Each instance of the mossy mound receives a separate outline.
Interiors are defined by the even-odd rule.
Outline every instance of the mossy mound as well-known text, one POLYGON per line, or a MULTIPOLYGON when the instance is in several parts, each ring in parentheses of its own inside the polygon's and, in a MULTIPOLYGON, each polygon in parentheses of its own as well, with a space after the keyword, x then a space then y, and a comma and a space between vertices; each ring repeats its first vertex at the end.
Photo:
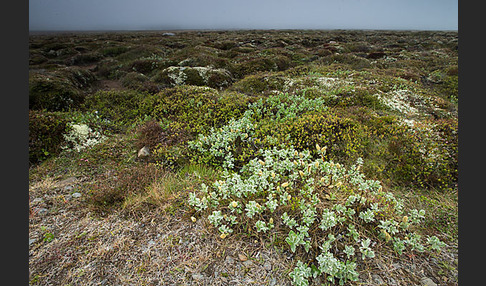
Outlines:
POLYGON ((82 72, 78 73, 70 74, 70 77, 61 72, 31 71, 29 74, 29 109, 34 110, 61 111, 66 111, 77 108, 83 102, 84 96, 79 87, 86 85, 92 80, 88 77, 84 77, 82 72))
POLYGON ((250 95, 254 95, 269 94, 283 90, 287 78, 280 73, 259 73, 254 75, 249 75, 238 81, 233 84, 230 89, 238 92, 243 93, 250 95))
POLYGON ((58 112, 47 112, 31 110, 29 112, 29 164, 35 164, 41 162, 50 157, 58 155, 62 150, 61 146, 64 142, 63 134, 65 133, 68 121, 66 117, 66 114, 58 112))
POLYGON ((154 93, 158 92, 159 89, 157 88, 156 84, 152 82, 149 78, 142 73, 135 72, 131 72, 126 74, 120 79, 120 80, 123 87, 134 90, 145 92, 154 93))

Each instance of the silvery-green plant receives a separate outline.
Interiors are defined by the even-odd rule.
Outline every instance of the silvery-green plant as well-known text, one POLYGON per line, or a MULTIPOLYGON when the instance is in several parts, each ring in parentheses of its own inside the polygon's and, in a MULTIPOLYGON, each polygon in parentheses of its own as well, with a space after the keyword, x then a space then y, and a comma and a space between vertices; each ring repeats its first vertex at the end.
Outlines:
MULTIPOLYGON (((297 151, 291 147, 284 149, 274 148, 260 151, 260 156, 251 160, 237 172, 227 168, 221 179, 209 186, 203 185, 198 195, 194 193, 189 194, 189 202, 195 210, 207 214, 210 222, 222 232, 221 237, 225 237, 239 228, 231 228, 241 222, 249 226, 248 231, 256 230, 254 234, 268 236, 274 231, 286 233, 285 244, 294 253, 298 254, 300 248, 310 254, 311 248, 317 246, 315 259, 305 264, 301 264, 290 273, 295 285, 307 285, 309 279, 323 274, 326 280, 341 283, 358 280, 355 259, 359 250, 361 259, 370 259, 376 255, 374 248, 380 238, 399 254, 408 250, 421 252, 426 250, 420 235, 413 233, 413 227, 425 218, 425 212, 421 210, 410 210, 407 217, 403 215, 404 205, 402 201, 394 197, 392 193, 383 191, 380 183, 375 180, 367 180, 359 170, 363 160, 358 160, 356 164, 346 168, 340 164, 321 159, 326 149, 316 145, 318 158, 312 157, 309 151, 297 151), (279 219, 279 223, 274 224, 272 219, 279 219), (307 266, 314 271, 307 272, 307 266)), ((436 251, 445 245, 435 237, 427 238, 428 250, 436 251)))
POLYGON ((297 286, 305 286, 309 285, 308 278, 310 278, 312 274, 312 269, 305 264, 301 261, 299 259, 296 266, 293 271, 289 273, 289 275, 292 279, 293 284, 297 286))

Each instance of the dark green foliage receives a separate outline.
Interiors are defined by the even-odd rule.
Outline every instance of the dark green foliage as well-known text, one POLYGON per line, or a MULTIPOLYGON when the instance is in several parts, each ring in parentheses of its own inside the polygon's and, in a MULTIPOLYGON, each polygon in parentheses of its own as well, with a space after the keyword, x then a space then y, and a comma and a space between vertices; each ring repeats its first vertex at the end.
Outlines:
POLYGON ((276 123, 268 118, 258 118, 254 141, 236 142, 239 162, 244 162, 256 154, 260 148, 291 144, 300 149, 308 148, 312 150, 315 143, 328 146, 328 157, 338 161, 351 162, 357 156, 364 156, 364 170, 369 176, 395 184, 446 188, 457 181, 457 147, 457 121, 454 117, 457 111, 458 76, 457 61, 457 33, 427 32, 422 33, 361 31, 288 31, 284 33, 273 31, 188 32, 169 37, 163 37, 156 33, 138 34, 103 34, 98 37, 102 43, 87 37, 40 36, 30 38, 30 62, 33 66, 29 83, 29 105, 32 110, 71 111, 83 107, 84 114, 98 114, 100 118, 88 123, 93 130, 121 132, 151 118, 156 120, 167 137, 182 136, 181 140, 159 145, 157 160, 175 166, 186 159, 186 142, 198 134, 222 127, 232 118, 240 118, 250 103, 282 91, 312 99, 324 99, 324 104, 330 108, 327 113, 304 113, 291 120, 276 123), (398 115, 390 117, 391 111, 376 94, 391 93, 398 90, 408 90, 427 99, 420 104, 430 104, 420 109, 422 119, 414 118, 419 123, 423 123, 415 133, 403 123, 398 115), (96 79, 118 80, 128 91, 94 91, 96 79), (435 150, 444 150, 443 155, 435 150), (329 77, 337 80, 326 81, 329 77))
POLYGON ((456 75, 450 75, 452 76, 448 76, 445 78, 441 87, 441 93, 445 98, 457 103, 458 97, 458 76, 456 75))
POLYGON ((108 47, 104 48, 101 50, 101 54, 106 57, 115 57, 119 55, 128 51, 128 47, 124 46, 114 46, 112 47, 108 47))
POLYGON ((97 80, 95 76, 91 71, 84 69, 76 67, 69 67, 62 71, 65 75, 66 73, 66 78, 70 79, 70 80, 76 88, 83 89, 89 89, 95 82, 97 80))
POLYGON ((48 112, 29 110, 29 164, 35 164, 41 162, 50 157, 58 155, 62 150, 61 146, 64 142, 63 134, 65 134, 68 121, 66 114, 57 112, 48 112))

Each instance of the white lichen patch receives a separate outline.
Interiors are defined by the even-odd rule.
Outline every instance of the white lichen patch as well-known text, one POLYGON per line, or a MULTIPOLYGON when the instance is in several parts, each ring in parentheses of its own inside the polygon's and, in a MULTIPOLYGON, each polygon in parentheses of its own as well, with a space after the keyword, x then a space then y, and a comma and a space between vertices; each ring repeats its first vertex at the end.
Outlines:
POLYGON ((425 101, 423 97, 408 90, 395 90, 390 92, 382 94, 375 94, 382 102, 384 104, 392 109, 397 111, 404 115, 409 116, 415 116, 420 114, 419 108, 426 106, 425 101))
POLYGON ((68 133, 64 134, 64 138, 68 145, 69 146, 63 146, 63 149, 67 149, 71 148, 76 151, 79 152, 84 149, 89 148, 103 141, 105 138, 102 134, 97 131, 92 130, 88 125, 84 124, 70 124, 70 129, 68 133))
POLYGON ((185 67, 169 67, 165 70, 167 70, 167 74, 168 76, 172 81, 175 85, 181 85, 185 84, 186 78, 187 80, 187 75, 184 73, 185 67))
POLYGON ((346 87, 354 87, 354 83, 351 81, 333 77, 315 76, 304 76, 306 77, 294 78, 286 78, 284 82, 283 90, 288 91, 291 89, 299 90, 303 89, 316 88, 323 91, 327 91, 345 88, 346 87))

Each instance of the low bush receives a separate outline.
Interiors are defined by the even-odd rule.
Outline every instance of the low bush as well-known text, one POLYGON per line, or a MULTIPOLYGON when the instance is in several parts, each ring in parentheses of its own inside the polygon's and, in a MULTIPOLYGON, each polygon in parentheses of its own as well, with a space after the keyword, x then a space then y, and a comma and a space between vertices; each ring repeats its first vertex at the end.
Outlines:
POLYGON ((68 122, 66 114, 58 112, 49 112, 29 110, 29 164, 36 164, 41 162, 50 157, 58 155, 62 151, 62 147, 65 142, 64 135, 65 134, 68 122))
POLYGON ((269 93, 275 91, 280 91, 283 89, 286 79, 283 77, 275 74, 260 73, 251 75, 246 76, 242 79, 234 83, 229 89, 242 93, 250 95, 260 95, 263 93, 269 93))
POLYGON ((363 161, 359 158, 356 163, 348 168, 324 159, 326 149, 317 145, 314 157, 309 150, 298 151, 292 148, 280 149, 276 148, 263 150, 260 155, 252 159, 238 172, 226 172, 222 180, 216 180, 210 187, 203 183, 198 191, 189 195, 189 204, 195 209, 194 220, 201 216, 208 220, 212 227, 219 232, 221 240, 230 235, 242 234, 280 246, 296 254, 297 265, 289 274, 294 285, 308 285, 310 280, 321 277, 330 282, 342 285, 347 282, 360 280, 358 270, 363 262, 374 257, 379 249, 380 253, 389 252, 399 255, 426 252, 438 252, 446 245, 435 236, 423 237, 413 229, 424 220, 425 211, 415 209, 405 210, 403 201, 396 199, 392 193, 383 191, 380 181, 367 180, 360 171, 363 161))
POLYGON ((230 118, 239 118, 247 107, 248 99, 240 94, 228 93, 220 93, 216 90, 208 87, 184 86, 177 87, 166 89, 150 97, 147 97, 144 103, 144 110, 148 110, 151 117, 168 123, 170 127, 177 129, 184 129, 193 135, 201 133, 206 133, 211 128, 218 128, 227 123, 230 118))
POLYGON ((119 128, 132 124, 140 118, 143 118, 147 111, 141 110, 142 101, 150 94, 132 90, 127 90, 125 91, 99 91, 94 94, 87 97, 83 107, 84 109, 92 112, 96 112, 99 116, 112 122, 119 128))
POLYGON ((315 144, 328 147, 326 158, 342 164, 349 164, 359 157, 365 158, 364 171, 375 178, 404 186, 415 186, 429 188, 450 188, 457 182, 457 120, 439 120, 423 123, 411 121, 412 125, 393 116, 379 116, 366 107, 328 108, 326 98, 307 99, 297 95, 291 96, 282 94, 268 97, 248 105, 248 110, 240 119, 230 120, 228 124, 219 129, 213 129, 209 134, 199 135, 197 140, 189 142, 189 146, 195 154, 191 155, 193 161, 213 166, 238 170, 252 158, 259 155, 262 149, 273 148, 294 148, 300 151, 311 148, 315 144))

